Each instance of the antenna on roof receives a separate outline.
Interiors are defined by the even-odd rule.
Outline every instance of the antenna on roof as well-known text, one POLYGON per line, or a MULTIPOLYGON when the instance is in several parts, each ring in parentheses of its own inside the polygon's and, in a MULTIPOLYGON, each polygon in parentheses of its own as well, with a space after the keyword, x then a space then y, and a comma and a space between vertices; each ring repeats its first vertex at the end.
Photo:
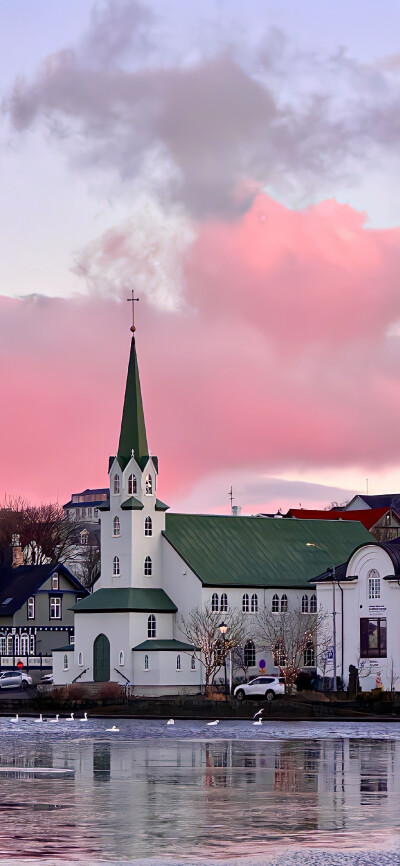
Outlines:
POLYGON ((366 492, 368 496, 369 489, 369 485, 368 478, 366 478, 366 492))
POLYGON ((233 506, 233 502, 235 497, 233 495, 233 488, 231 484, 230 490, 228 492, 228 497, 230 501, 230 502, 231 514, 232 512, 233 506))

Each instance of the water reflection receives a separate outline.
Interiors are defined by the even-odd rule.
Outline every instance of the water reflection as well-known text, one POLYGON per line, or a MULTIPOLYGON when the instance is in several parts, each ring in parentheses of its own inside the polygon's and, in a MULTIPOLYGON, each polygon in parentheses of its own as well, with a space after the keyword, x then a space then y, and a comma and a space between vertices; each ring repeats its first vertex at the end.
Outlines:
POLYGON ((288 844, 294 847, 343 845, 363 848, 366 838, 373 839, 400 829, 400 741, 371 739, 233 740, 158 739, 138 740, 122 738, 112 741, 87 737, 49 742, 44 738, 26 736, 2 741, 0 752, 0 858, 15 856, 15 841, 18 837, 18 857, 55 856, 68 861, 85 858, 110 860, 170 856, 206 858, 259 855, 288 844), (75 771, 68 777, 8 775, 4 768, 37 768, 75 771))

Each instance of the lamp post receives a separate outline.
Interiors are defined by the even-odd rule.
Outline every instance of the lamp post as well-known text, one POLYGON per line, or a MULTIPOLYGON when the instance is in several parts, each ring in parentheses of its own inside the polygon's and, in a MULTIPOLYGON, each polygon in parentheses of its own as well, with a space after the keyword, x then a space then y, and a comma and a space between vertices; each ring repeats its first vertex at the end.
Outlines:
POLYGON ((229 627, 222 621, 218 627, 221 635, 223 639, 223 645, 224 667, 224 680, 225 696, 225 700, 227 700, 228 693, 227 688, 227 680, 226 657, 226 633, 229 627))
MULTIPOLYGON (((337 692, 337 670, 336 647, 336 603, 335 566, 333 565, 327 569, 327 573, 332 575, 332 606, 333 628, 333 691, 337 692)), ((315 543, 307 542, 306 546, 318 549, 329 555, 328 551, 323 547, 315 543)), ((343 677, 343 670, 342 675, 343 677)))

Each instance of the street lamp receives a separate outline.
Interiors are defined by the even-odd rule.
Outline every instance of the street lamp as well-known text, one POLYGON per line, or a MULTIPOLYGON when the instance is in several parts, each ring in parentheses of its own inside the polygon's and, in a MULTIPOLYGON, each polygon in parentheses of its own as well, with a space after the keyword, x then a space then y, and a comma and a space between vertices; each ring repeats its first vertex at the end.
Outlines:
POLYGON ((229 627, 222 621, 218 627, 221 635, 223 639, 223 645, 224 667, 224 672, 225 694, 225 700, 227 700, 228 691, 227 690, 227 681, 226 658, 226 633, 229 627))
MULTIPOLYGON (((335 578, 336 580, 335 571, 335 565, 333 565, 327 569, 327 573, 332 575, 332 602, 333 632, 333 691, 337 692, 337 671, 336 648, 336 607, 335 578)), ((306 546, 318 549, 325 553, 330 558, 329 552, 323 547, 315 543, 307 542, 306 546)), ((343 670, 342 675, 343 677, 343 670)))

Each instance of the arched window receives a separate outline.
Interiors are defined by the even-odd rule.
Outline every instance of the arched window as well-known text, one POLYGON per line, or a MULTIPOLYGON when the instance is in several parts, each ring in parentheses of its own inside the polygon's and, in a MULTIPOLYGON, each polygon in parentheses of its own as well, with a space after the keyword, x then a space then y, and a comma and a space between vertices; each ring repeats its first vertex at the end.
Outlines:
POLYGON ((152 518, 148 515, 145 519, 144 532, 145 536, 150 537, 148 536, 152 536, 152 518))
POLYGON ((118 556, 113 557, 113 576, 120 576, 120 561, 118 556))
POLYGON ((258 597, 256 593, 253 593, 251 597, 251 612, 253 613, 258 612, 258 597))
POLYGON ((196 670, 196 659, 194 655, 191 658, 191 671, 196 670))
POLYGON ((83 652, 80 651, 78 654, 78 664, 79 666, 83 666, 83 652))
POLYGON ((149 659, 148 655, 145 655, 144 658, 144 670, 149 670, 149 659))
POLYGON ((15 655, 19 655, 20 651, 19 647, 20 645, 20 640, 19 635, 16 634, 14 637, 14 649, 15 655))
POLYGON ((220 611, 225 613, 228 609, 228 605, 227 596, 226 592, 221 594, 220 605, 220 611))
POLYGON ((6 637, 3 635, 1 635, 0 638, 0 655, 2 656, 6 654, 6 637))
POLYGON ((145 492, 148 496, 149 495, 153 493, 153 488, 152 475, 148 474, 145 481, 145 492))
POLYGON ((305 593, 302 597, 302 613, 308 613, 309 604, 308 603, 308 595, 306 594, 305 593))
POLYGON ((88 543, 88 536, 89 534, 87 530, 85 528, 80 534, 80 544, 83 545, 87 545, 88 543))
POLYGON ((116 474, 114 477, 114 481, 113 488, 114 494, 119 494, 120 490, 120 480, 119 475, 116 474))
POLYGON ((144 575, 147 576, 151 576, 152 574, 152 561, 150 556, 146 556, 144 563, 144 575))
POLYGON ((218 594, 213 592, 211 605, 212 611, 213 612, 218 612, 219 608, 219 603, 218 594))
POLYGON ((176 658, 176 669, 180 671, 181 669, 181 656, 178 654, 176 658))
POLYGON ((148 637, 151 638, 155 638, 156 636, 156 618, 152 613, 148 618, 148 637))
POLYGON ((281 598, 281 612, 287 612, 288 610, 288 599, 286 594, 283 594, 281 598))
POLYGON ((125 663, 124 658, 124 652, 122 651, 120 651, 119 656, 119 664, 120 666, 124 666, 125 663))
POLYGON ((64 658, 63 668, 65 671, 68 670, 68 655, 66 654, 65 653, 64 658))
POLYGON ((317 598, 316 594, 312 594, 310 600, 310 613, 313 614, 317 613, 317 598))
POLYGON ((30 654, 31 656, 35 655, 35 635, 30 635, 30 654))
POLYGON ((242 612, 249 612, 249 595, 246 593, 245 593, 242 598, 242 612))
POLYGON ((276 594, 275 593, 272 599, 272 612, 274 613, 278 613, 279 611, 279 596, 276 594))
POLYGON ((275 644, 274 651, 274 665, 278 667, 285 667, 287 660, 282 641, 278 640, 275 644))
POLYGON ((20 651, 21 655, 27 656, 29 653, 29 635, 25 633, 24 632, 21 636, 20 641, 20 651))
POLYGON ((131 474, 128 479, 128 492, 131 496, 132 495, 137 493, 137 482, 135 474, 131 474))
POLYGON ((251 667, 255 666, 256 662, 255 651, 255 646, 253 640, 248 640, 244 646, 244 667, 251 667))
POLYGON ((315 656, 314 645, 311 640, 307 642, 306 647, 304 653, 304 666, 308 666, 313 667, 315 664, 315 656))
POLYGON ((120 521, 118 516, 115 516, 113 522, 113 536, 115 537, 120 536, 120 521))
POLYGON ((7 655, 12 657, 13 653, 13 648, 14 644, 13 639, 13 635, 8 633, 7 638, 7 655))

